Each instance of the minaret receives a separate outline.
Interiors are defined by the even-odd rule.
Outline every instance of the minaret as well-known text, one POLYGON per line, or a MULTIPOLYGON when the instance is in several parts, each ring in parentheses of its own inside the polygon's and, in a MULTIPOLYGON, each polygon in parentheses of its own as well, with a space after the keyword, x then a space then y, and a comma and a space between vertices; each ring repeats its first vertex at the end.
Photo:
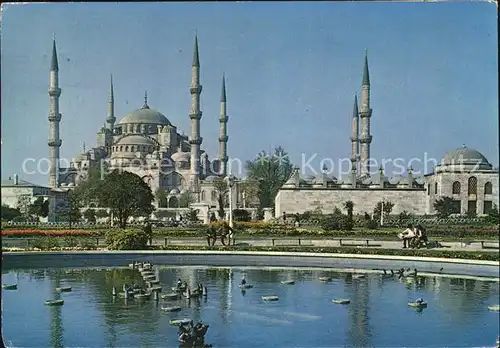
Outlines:
POLYGON ((202 116, 202 112, 200 110, 200 95, 203 87, 200 84, 200 68, 197 36, 195 36, 194 53, 192 67, 192 76, 190 89, 191 97, 191 107, 189 116, 191 121, 191 136, 189 140, 191 156, 191 166, 190 171, 189 186, 192 192, 199 193, 200 156, 200 146, 202 143, 202 139, 200 136, 200 120, 202 116))
POLYGON ((352 119, 352 130, 351 137, 352 147, 351 160, 352 168, 356 168, 357 170, 357 163, 359 152, 359 119, 358 108, 357 95, 356 93, 354 100, 353 112, 352 119))
POLYGON ((59 163, 60 154, 59 154, 62 141, 59 137, 59 124, 61 120, 61 115, 59 112, 59 98, 61 94, 61 89, 59 88, 58 75, 58 63, 55 38, 53 40, 53 46, 51 64, 49 79, 49 90, 48 92, 50 100, 49 113, 49 140, 48 140, 50 164, 49 173, 49 188, 56 188, 58 185, 59 163))
POLYGON ((369 162, 370 156, 370 145, 373 137, 370 134, 370 119, 372 114, 372 110, 370 107, 370 83, 369 74, 367 53, 365 53, 364 71, 363 76, 361 100, 361 109, 359 113, 361 120, 361 135, 359 139, 360 147, 360 168, 361 176, 366 176, 370 174, 369 162))
POLYGON ((220 164, 219 173, 225 177, 227 174, 227 161, 228 163, 227 148, 228 137, 227 134, 227 125, 228 117, 227 112, 226 95, 225 80, 225 76, 223 75, 222 83, 221 100, 221 109, 219 121, 220 121, 220 126, 219 149, 219 162, 220 164))
POLYGON ((108 101, 108 109, 106 122, 107 124, 107 129, 109 129, 112 133, 116 119, 114 115, 114 100, 113 81, 113 77, 111 74, 110 81, 110 87, 108 101))

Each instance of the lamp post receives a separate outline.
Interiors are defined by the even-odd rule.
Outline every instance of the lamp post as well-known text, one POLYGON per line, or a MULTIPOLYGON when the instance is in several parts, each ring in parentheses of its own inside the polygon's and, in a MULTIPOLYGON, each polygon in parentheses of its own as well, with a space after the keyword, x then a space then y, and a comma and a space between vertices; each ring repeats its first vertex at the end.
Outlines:
POLYGON ((381 205, 381 212, 380 221, 380 225, 382 228, 384 221, 383 219, 384 215, 384 200, 382 200, 381 205))
POLYGON ((229 225, 232 230, 233 227, 233 220, 232 201, 232 189, 234 185, 235 179, 235 177, 231 174, 227 176, 226 176, 224 180, 228 186, 229 190, 229 225))

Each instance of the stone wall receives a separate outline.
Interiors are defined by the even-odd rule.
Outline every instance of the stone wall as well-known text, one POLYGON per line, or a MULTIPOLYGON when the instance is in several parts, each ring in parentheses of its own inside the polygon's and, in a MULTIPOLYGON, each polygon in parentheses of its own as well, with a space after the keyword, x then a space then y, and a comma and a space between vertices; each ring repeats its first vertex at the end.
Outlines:
POLYGON ((319 208, 324 213, 330 213, 337 207, 344 211, 343 204, 350 199, 354 204, 354 214, 372 213, 375 206, 378 202, 383 200, 392 202, 394 205, 392 214, 398 214, 405 211, 415 215, 423 215, 426 211, 426 202, 427 198, 425 189, 383 189, 379 190, 373 189, 326 189, 303 188, 299 189, 281 189, 275 199, 275 217, 279 217, 285 212, 288 214, 301 213, 308 211, 312 211, 319 208))

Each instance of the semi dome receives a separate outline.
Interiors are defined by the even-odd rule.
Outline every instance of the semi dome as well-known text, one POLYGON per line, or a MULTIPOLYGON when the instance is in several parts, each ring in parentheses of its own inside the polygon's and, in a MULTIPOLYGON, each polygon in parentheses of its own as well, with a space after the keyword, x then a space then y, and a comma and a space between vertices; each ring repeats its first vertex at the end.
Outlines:
POLYGON ((124 137, 120 139, 114 144, 116 146, 123 145, 127 145, 154 146, 156 149, 157 143, 151 138, 138 135, 130 135, 124 137))
POLYGON ((464 145, 463 147, 450 152, 446 153, 441 162, 438 166, 471 166, 475 169, 484 170, 491 170, 492 168, 491 164, 488 161, 485 156, 478 151, 474 149, 468 148, 464 145))
POLYGON ((128 124, 132 123, 137 124, 143 124, 166 125, 171 125, 170 121, 162 114, 158 111, 150 108, 146 103, 142 108, 131 112, 125 115, 117 124, 128 124))

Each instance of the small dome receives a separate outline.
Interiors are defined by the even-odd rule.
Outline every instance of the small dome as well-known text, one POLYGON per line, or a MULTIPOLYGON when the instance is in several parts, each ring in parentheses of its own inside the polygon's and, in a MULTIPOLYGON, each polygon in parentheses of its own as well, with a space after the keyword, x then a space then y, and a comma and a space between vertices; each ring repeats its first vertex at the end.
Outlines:
POLYGON ((314 175, 307 175, 302 178, 302 180, 306 181, 304 182, 309 182, 309 183, 314 181, 315 177, 314 175))
POLYGON ((117 124, 128 124, 132 123, 137 124, 141 123, 141 124, 164 125, 171 125, 170 121, 161 113, 153 109, 149 108, 146 104, 143 108, 133 111, 125 115, 117 124))
POLYGON ((178 189, 176 188, 175 188, 170 191, 170 195, 178 195, 180 193, 178 189))
POLYGON ((327 183, 335 183, 337 180, 338 179, 333 176, 331 177, 324 173, 317 175, 312 181, 313 184, 322 184, 323 182, 323 178, 325 178, 327 183))
POLYGON ((173 161, 178 163, 183 162, 190 162, 190 153, 186 152, 177 152, 173 154, 172 155, 171 157, 173 161))
POLYGON ((182 189, 180 192, 180 194, 185 194, 190 191, 186 189, 182 189))
POLYGON ((464 145, 463 147, 449 152, 445 155, 441 161, 440 166, 461 166, 465 165, 469 166, 473 166, 477 169, 492 169, 492 167, 484 155, 483 155, 478 151, 474 149, 468 148, 464 145))
POLYGON ((212 182, 220 180, 222 180, 222 178, 218 176, 214 175, 209 175, 211 176, 207 176, 204 180, 206 182, 212 182))

